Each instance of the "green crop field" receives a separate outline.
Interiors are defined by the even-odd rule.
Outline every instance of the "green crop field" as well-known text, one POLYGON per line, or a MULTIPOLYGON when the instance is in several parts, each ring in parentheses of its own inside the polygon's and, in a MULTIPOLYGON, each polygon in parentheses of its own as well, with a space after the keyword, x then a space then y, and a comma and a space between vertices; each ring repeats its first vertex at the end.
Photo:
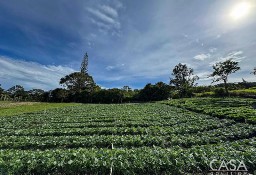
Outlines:
POLYGON ((146 103, 142 104, 87 104, 50 109, 16 115, 6 116, 0 116, 0 172, 11 174, 113 174, 121 175, 122 174, 192 174, 205 173, 209 172, 211 160, 215 159, 218 161, 214 165, 216 169, 222 160, 228 161, 232 159, 239 161, 243 161, 250 172, 256 171, 256 125, 252 123, 247 123, 235 121, 231 118, 220 118, 204 114, 197 113, 181 108, 160 103, 146 103))
POLYGON ((202 113, 221 118, 228 118, 233 119, 237 121, 249 123, 256 123, 256 100, 254 99, 236 98, 192 98, 188 99, 175 99, 167 101, 161 102, 161 103, 170 105, 187 109, 191 111, 202 113))

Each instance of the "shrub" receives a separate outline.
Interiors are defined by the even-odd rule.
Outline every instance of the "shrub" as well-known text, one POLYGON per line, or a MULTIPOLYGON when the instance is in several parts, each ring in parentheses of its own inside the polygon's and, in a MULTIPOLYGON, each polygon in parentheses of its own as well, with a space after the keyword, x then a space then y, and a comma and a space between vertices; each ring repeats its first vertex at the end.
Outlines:
POLYGON ((214 91, 214 96, 217 97, 223 97, 227 96, 227 95, 224 89, 222 88, 216 88, 214 91))

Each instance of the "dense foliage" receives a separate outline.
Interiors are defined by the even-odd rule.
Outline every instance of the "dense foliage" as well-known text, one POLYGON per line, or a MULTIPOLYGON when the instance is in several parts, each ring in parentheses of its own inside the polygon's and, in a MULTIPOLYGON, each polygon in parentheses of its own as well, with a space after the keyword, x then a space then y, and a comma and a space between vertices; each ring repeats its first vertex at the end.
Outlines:
POLYGON ((15 174, 45 174, 49 173, 54 174, 110 174, 111 170, 113 174, 190 174, 204 173, 209 171, 209 164, 212 159, 229 159, 243 160, 251 173, 256 167, 256 142, 255 138, 256 132, 256 126, 252 124, 238 123, 230 119, 221 119, 158 103, 149 104, 145 103, 143 104, 101 105, 91 104, 74 106, 12 116, 0 117, 0 172, 15 174))
POLYGON ((178 91, 179 91, 179 96, 181 97, 185 97, 192 96, 192 93, 191 88, 195 85, 195 81, 199 79, 199 77, 198 76, 194 76, 194 72, 192 68, 187 67, 187 66, 188 65, 179 63, 180 64, 176 65, 172 71, 172 76, 174 77, 170 79, 170 84, 175 86, 178 91))
POLYGON ((89 74, 85 74, 80 72, 74 72, 60 79, 60 84, 67 88, 70 92, 70 93, 74 94, 77 93, 81 93, 83 90, 92 91, 93 87, 95 84, 93 78, 89 74))

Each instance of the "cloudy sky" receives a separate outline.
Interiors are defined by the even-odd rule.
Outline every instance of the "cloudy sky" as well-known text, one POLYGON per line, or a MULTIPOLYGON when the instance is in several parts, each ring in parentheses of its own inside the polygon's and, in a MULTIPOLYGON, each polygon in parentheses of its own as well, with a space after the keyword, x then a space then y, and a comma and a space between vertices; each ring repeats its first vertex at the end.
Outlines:
POLYGON ((134 88, 141 88, 147 83, 154 83, 161 81, 168 83, 173 67, 179 63, 185 63, 190 66, 201 79, 198 84, 211 84, 210 80, 206 78, 212 69, 212 64, 232 57, 240 62, 241 70, 230 77, 230 82, 239 81, 243 78, 248 81, 256 81, 256 77, 250 74, 256 64, 256 0, 245 1, 231 0, 209 0, 205 1, 199 0, 139 0, 110 0, 78 0, 74 1, 66 0, 21 0, 0 1, 0 83, 4 89, 19 83, 26 88, 41 88, 46 90, 59 87, 58 81, 61 77, 74 71, 79 71, 84 52, 88 52, 89 58, 89 72, 100 86, 108 88, 128 85, 134 88))

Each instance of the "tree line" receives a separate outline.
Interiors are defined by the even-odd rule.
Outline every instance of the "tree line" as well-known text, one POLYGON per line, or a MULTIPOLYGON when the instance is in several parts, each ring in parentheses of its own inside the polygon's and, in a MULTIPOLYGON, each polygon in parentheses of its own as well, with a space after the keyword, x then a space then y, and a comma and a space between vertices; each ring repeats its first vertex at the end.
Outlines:
MULTIPOLYGON (((211 74, 207 77, 212 78, 212 82, 224 82, 217 85, 201 86, 197 86, 198 76, 194 74, 194 70, 185 64, 178 63, 172 70, 169 84, 161 82, 154 84, 149 83, 142 89, 131 89, 128 85, 121 88, 103 89, 95 83, 92 76, 88 72, 88 54, 86 53, 81 64, 80 72, 74 72, 60 79, 59 84, 64 88, 57 88, 53 90, 47 91, 39 89, 34 89, 27 91, 20 85, 16 85, 5 91, 0 84, 0 94, 1 100, 30 101, 53 102, 71 102, 94 103, 112 103, 135 102, 142 102, 162 100, 170 98, 176 98, 191 97, 195 95, 193 94, 208 91, 215 91, 215 94, 221 96, 229 96, 229 88, 249 88, 256 85, 256 83, 250 83, 243 80, 243 82, 236 84, 232 83, 228 83, 228 77, 232 74, 240 70, 239 63, 231 59, 217 63, 212 66, 213 70, 211 74)), ((250 73, 256 75, 256 68, 250 73)))

